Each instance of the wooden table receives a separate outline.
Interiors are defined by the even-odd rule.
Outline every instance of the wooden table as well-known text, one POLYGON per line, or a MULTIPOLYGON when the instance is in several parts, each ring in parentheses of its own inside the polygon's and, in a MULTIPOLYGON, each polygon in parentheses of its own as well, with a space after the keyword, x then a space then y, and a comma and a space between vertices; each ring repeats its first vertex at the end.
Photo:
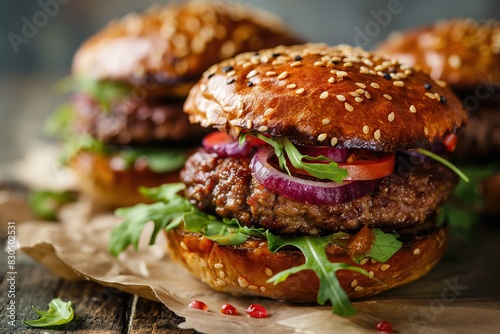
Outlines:
MULTIPOLYGON (((7 295, 8 288, 7 275, 7 267, 5 253, 2 252, 0 295, 0 333, 41 333, 45 331, 38 328, 32 328, 24 324, 22 320, 29 320, 39 318, 32 309, 32 305, 38 309, 46 310, 50 301, 54 298, 59 298, 65 301, 71 300, 75 315, 74 320, 65 325, 45 328, 49 330, 55 330, 59 333, 73 332, 88 333, 169 333, 187 334, 198 333, 193 330, 178 329, 176 325, 184 321, 162 304, 102 286, 92 282, 84 282, 80 281, 72 282, 64 280, 54 274, 22 253, 17 253, 16 270, 16 293, 15 297, 16 313, 15 326, 9 326, 6 308, 10 300, 7 295)), ((5 238, 0 241, 1 250, 5 249, 5 238)))

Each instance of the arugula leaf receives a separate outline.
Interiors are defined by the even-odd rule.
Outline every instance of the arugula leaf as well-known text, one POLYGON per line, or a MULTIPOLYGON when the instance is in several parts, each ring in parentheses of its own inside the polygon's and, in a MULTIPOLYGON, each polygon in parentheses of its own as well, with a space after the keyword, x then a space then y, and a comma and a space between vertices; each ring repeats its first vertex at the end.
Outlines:
POLYGON ((47 220, 57 220, 57 212, 64 204, 76 201, 76 194, 68 191, 37 190, 33 190, 35 191, 31 191, 28 197, 28 202, 31 209, 35 214, 39 218, 47 220))
POLYGON ((33 320, 24 321, 25 324, 34 327, 44 327, 62 325, 67 323, 71 321, 74 317, 74 311, 71 305, 71 301, 65 302, 58 298, 50 300, 48 311, 38 310, 32 306, 33 310, 41 317, 39 319, 33 320))
POLYGON ((99 153, 104 154, 110 154, 110 147, 100 141, 89 135, 80 135, 68 139, 62 153, 60 157, 60 163, 63 165, 67 165, 68 163, 78 152, 83 151, 99 153))
POLYGON ((183 166, 186 160, 187 156, 186 150, 179 149, 151 148, 129 148, 118 152, 119 154, 124 160, 127 167, 128 168, 132 167, 137 159, 143 158, 147 160, 149 169, 154 172, 160 173, 178 170, 183 166))
POLYGON ((326 248, 332 241, 331 236, 320 237, 314 236, 287 238, 271 235, 273 234, 267 233, 269 249, 274 252, 287 245, 297 247, 304 255, 306 261, 303 265, 297 266, 281 272, 270 278, 267 282, 277 284, 287 279, 289 275, 305 270, 313 270, 320 280, 320 285, 317 300, 318 304, 323 305, 328 299, 331 303, 333 308, 333 312, 342 316, 353 316, 356 312, 350 301, 348 296, 342 288, 336 276, 336 272, 340 270, 349 270, 357 272, 369 277, 369 273, 361 268, 342 263, 333 263, 328 260, 326 252, 326 248))
POLYGON ((381 229, 375 228, 371 230, 375 237, 372 247, 369 253, 358 260, 361 260, 366 257, 374 259, 380 262, 385 262, 391 258, 402 246, 402 242, 396 239, 395 235, 383 232, 381 229))
POLYGON ((73 108, 70 103, 66 103, 59 106, 47 119, 43 127, 43 133, 49 136, 64 139, 69 138, 73 135, 71 125, 74 120, 74 112, 73 108))
POLYGON ((420 149, 416 149, 416 151, 437 161, 449 168, 454 172, 465 182, 469 182, 469 178, 456 166, 449 161, 438 155, 428 150, 419 148, 420 149))
POLYGON ((280 169, 285 171, 290 175, 292 174, 287 166, 286 156, 295 168, 302 169, 318 179, 327 179, 340 184, 348 175, 348 171, 346 169, 339 167, 337 163, 330 159, 324 156, 313 157, 301 154, 297 148, 292 144, 288 138, 284 137, 269 138, 261 134, 255 134, 255 136, 273 147, 277 156, 280 169), (313 161, 315 160, 326 161, 330 163, 317 163, 307 162, 305 160, 313 161))

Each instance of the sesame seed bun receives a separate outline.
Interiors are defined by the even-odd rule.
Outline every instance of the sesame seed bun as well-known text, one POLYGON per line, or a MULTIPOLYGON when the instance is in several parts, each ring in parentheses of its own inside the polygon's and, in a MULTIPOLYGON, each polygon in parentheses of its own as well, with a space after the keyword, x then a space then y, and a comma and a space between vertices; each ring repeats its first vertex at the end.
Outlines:
MULTIPOLYGON (((301 271, 290 276, 287 280, 275 285, 266 281, 273 275, 304 263, 304 258, 301 252, 296 250, 280 250, 274 253, 269 251, 266 240, 250 239, 240 246, 222 246, 213 242, 197 233, 189 233, 180 228, 167 232, 167 246, 169 254, 180 262, 196 276, 215 290, 236 295, 245 295, 265 297, 297 303, 316 303, 319 286, 318 277, 311 271, 301 271)), ((360 298, 374 295, 397 286, 411 282, 424 275, 436 265, 443 255, 447 238, 447 231, 441 228, 429 234, 419 236, 405 242, 400 250, 387 261, 382 263, 365 259, 358 266, 385 284, 356 272, 345 270, 338 271, 337 277, 343 289, 350 298, 360 298)), ((326 251, 331 262, 356 265, 340 247, 331 245, 326 251)))
POLYGON ((455 90, 464 90, 473 89, 482 83, 481 78, 485 81, 496 82, 500 81, 500 21, 491 19, 482 23, 470 18, 457 18, 455 19, 439 21, 432 25, 392 34, 388 40, 377 48, 377 52, 387 56, 397 58, 402 62, 412 66, 418 64, 428 72, 433 79, 447 81, 455 90))
POLYGON ((151 199, 140 194, 138 190, 140 186, 147 187, 155 187, 167 183, 178 182, 179 178, 179 172, 158 173, 151 171, 146 165, 142 168, 125 168, 119 161, 113 160, 113 156, 108 156, 94 152, 80 151, 69 161, 68 165, 76 176, 80 191, 90 200, 93 206, 94 210, 107 209, 130 206, 139 203, 150 203, 151 199))
POLYGON ((236 137, 242 132, 256 131, 273 136, 285 136, 294 142, 306 145, 339 146, 350 148, 365 148, 382 151, 390 151, 429 146, 463 125, 466 120, 466 112, 462 109, 460 101, 444 83, 436 82, 420 70, 401 64, 395 60, 386 59, 358 48, 342 45, 333 47, 322 44, 305 44, 288 47, 282 46, 253 53, 244 53, 213 66, 205 72, 202 79, 192 88, 184 107, 192 122, 226 131, 236 137))
POLYGON ((180 83, 197 79, 210 65, 240 52, 296 42, 280 19, 270 13, 238 4, 231 4, 221 1, 193 1, 186 3, 172 4, 162 7, 156 6, 141 14, 134 13, 114 21, 83 44, 76 53, 73 64, 73 73, 77 75, 86 75, 98 80, 120 80, 134 82, 155 81, 161 83, 180 83))

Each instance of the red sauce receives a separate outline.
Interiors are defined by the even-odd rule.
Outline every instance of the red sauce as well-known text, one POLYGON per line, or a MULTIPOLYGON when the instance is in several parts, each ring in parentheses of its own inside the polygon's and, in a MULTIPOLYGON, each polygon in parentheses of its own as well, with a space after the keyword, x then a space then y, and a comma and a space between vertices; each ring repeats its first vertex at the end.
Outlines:
POLYGON ((197 300, 194 300, 190 302, 188 306, 191 308, 197 309, 205 311, 209 310, 208 309, 208 305, 201 301, 197 300))
POLYGON ((391 323, 387 321, 381 321, 377 323, 375 327, 376 330, 381 332, 392 333, 393 331, 393 327, 391 323))
POLYGON ((232 305, 228 303, 224 303, 221 308, 221 312, 222 314, 231 315, 238 315, 237 309, 232 305))
POLYGON ((264 318, 268 317, 268 315, 267 311, 262 305, 258 304, 251 304, 246 310, 247 315, 253 318, 264 318))

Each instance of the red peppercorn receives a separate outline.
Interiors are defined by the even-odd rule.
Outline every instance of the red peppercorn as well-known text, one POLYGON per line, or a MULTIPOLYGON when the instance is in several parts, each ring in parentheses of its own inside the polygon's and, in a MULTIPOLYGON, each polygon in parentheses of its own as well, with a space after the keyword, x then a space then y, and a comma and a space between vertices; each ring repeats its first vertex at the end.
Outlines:
POLYGON ((208 306, 205 303, 198 300, 194 300, 190 302, 188 306, 191 308, 199 309, 200 310, 206 311, 208 310, 208 306))
POLYGON ((228 303, 226 303, 222 305, 221 309, 221 313, 228 315, 238 315, 238 313, 235 307, 232 305, 228 303))
POLYGON ((392 333, 393 331, 393 327, 391 323, 387 321, 381 321, 377 323, 375 327, 377 331, 389 333, 392 333))
POLYGON ((268 315, 267 311, 262 305, 258 304, 251 304, 246 310, 247 315, 253 318, 266 318, 268 315))

